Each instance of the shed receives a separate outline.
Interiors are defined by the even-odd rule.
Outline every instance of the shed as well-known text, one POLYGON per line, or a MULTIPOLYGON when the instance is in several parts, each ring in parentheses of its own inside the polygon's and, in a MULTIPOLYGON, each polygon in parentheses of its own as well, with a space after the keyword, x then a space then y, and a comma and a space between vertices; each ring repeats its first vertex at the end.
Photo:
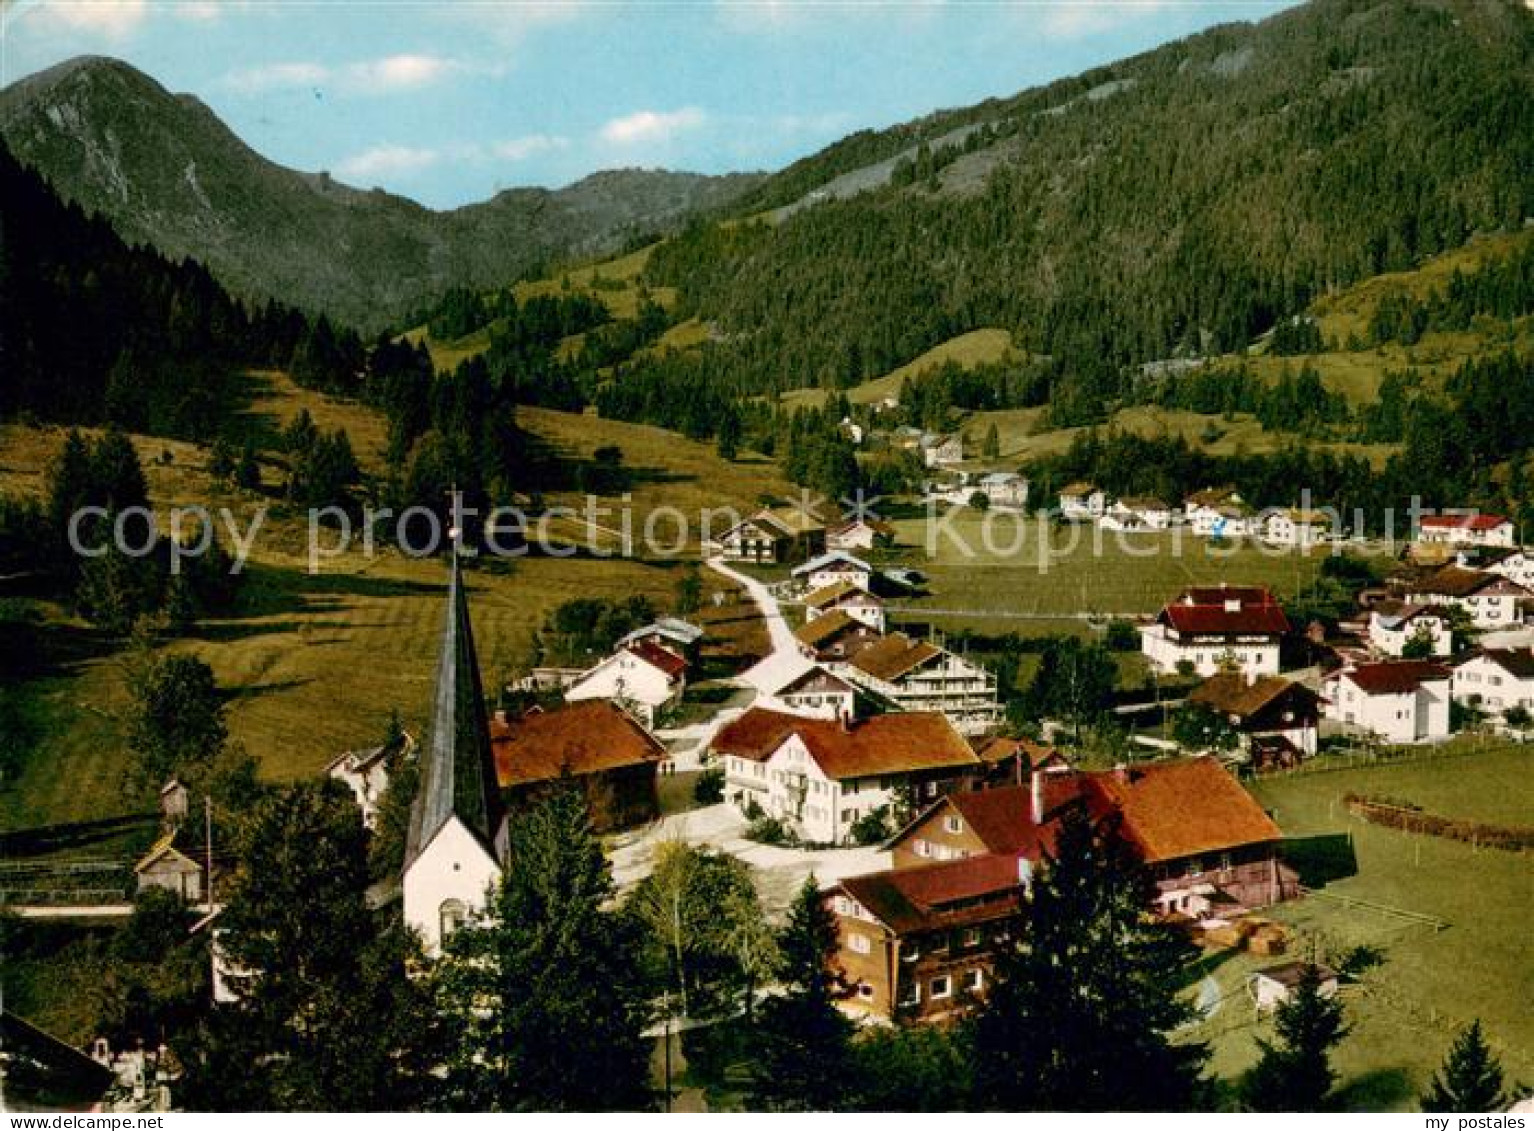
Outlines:
POLYGON ((199 863, 175 847, 176 834, 172 832, 159 838, 144 857, 136 865, 137 887, 140 892, 156 887, 175 892, 188 902, 201 901, 204 893, 204 869, 199 863))
POLYGON ((1259 1011, 1271 1010, 1287 1001, 1304 976, 1308 968, 1315 968, 1320 980, 1319 991, 1322 997, 1330 997, 1336 994, 1339 986, 1339 975, 1335 970, 1320 964, 1292 961, 1261 970, 1251 975, 1251 992, 1259 1011))

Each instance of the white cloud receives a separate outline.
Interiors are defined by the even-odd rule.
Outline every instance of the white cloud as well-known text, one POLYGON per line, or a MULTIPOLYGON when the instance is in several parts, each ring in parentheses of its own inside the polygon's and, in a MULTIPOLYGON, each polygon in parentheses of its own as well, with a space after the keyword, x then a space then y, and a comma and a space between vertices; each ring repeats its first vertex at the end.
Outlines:
POLYGON ((31 10, 31 14, 44 23, 64 31, 96 33, 112 39, 121 39, 136 30, 150 12, 147 0, 46 0, 31 10))
POLYGON ((343 81, 349 86, 361 90, 391 91, 417 89, 437 81, 462 66, 456 61, 428 54, 400 54, 349 65, 342 72, 343 81))
POLYGON ((490 152, 497 158, 510 161, 519 161, 541 154, 568 148, 570 143, 566 137, 536 134, 495 142, 490 147, 490 152))
POLYGON ((344 179, 367 180, 391 176, 400 177, 420 172, 438 163, 443 156, 438 150, 397 145, 380 145, 347 157, 337 164, 334 172, 344 179))
POLYGON ((1114 30, 1129 19, 1140 19, 1172 6, 1166 0, 1052 0, 1046 4, 1026 5, 1021 9, 1035 28, 1051 38, 1073 39, 1114 30))
POLYGON ((405 53, 334 66, 304 61, 277 62, 239 69, 224 77, 224 85, 242 93, 257 93, 279 89, 324 86, 359 95, 384 94, 416 90, 438 83, 455 74, 497 74, 501 66, 473 64, 457 59, 422 53, 405 53))
POLYGON ((678 134, 701 126, 707 115, 698 107, 685 107, 674 111, 641 110, 609 121, 600 129, 601 137, 612 144, 627 145, 669 141, 678 134))
POLYGON ((225 76, 224 85, 242 93, 259 93, 271 90, 323 85, 330 78, 330 70, 321 64, 302 62, 279 62, 240 69, 225 76))

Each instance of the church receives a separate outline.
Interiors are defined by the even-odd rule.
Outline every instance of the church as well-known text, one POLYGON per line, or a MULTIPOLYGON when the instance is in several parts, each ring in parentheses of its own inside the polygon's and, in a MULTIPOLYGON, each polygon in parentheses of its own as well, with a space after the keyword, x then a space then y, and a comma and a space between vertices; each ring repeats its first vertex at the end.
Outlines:
POLYGON ((413 805, 402 875, 403 911, 406 924, 419 932, 428 955, 439 955, 444 938, 469 917, 483 909, 492 884, 499 879, 506 854, 506 809, 500 790, 459 560, 455 552, 452 559, 449 593, 426 742, 420 747, 421 769, 420 786, 413 805))

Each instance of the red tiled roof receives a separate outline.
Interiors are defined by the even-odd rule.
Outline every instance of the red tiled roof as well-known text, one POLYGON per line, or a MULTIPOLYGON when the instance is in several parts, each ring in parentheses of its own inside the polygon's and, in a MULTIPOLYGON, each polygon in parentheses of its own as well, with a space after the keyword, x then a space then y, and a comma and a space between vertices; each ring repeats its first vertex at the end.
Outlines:
POLYGON ((1031 767, 1039 767, 1051 762, 1064 762, 1063 757, 1056 748, 1023 738, 998 735, 974 739, 972 742, 980 759, 985 762, 1001 762, 1021 753, 1031 767))
POLYGON ((547 711, 535 711, 513 720, 494 718, 489 725, 499 785, 506 788, 557 779, 567 773, 574 776, 606 771, 663 759, 666 749, 627 713, 606 700, 588 700, 547 711))
POLYGON ((982 921, 1018 910, 1022 893, 1017 861, 1010 856, 987 855, 958 860, 848 877, 842 881, 839 888, 897 934, 982 921))
POLYGON ((1256 587, 1218 586, 1214 587, 1194 587, 1186 590, 1175 600, 1164 607, 1159 618, 1180 633, 1200 635, 1262 634, 1280 635, 1288 631, 1289 625, 1283 611, 1266 588, 1256 587), (1236 603, 1236 609, 1227 608, 1230 603, 1236 603))
POLYGON ((1451 670, 1443 664, 1421 660, 1400 660, 1363 664, 1338 673, 1338 678, 1346 677, 1367 694, 1403 694, 1415 690, 1424 682, 1449 679, 1451 670))
POLYGON ((686 660, 658 644, 651 638, 645 638, 631 643, 626 647, 629 652, 657 668, 673 679, 685 672, 687 665, 686 660))
POLYGON ((1486 531, 1495 529, 1510 522, 1507 518, 1497 515, 1478 514, 1474 515, 1449 515, 1424 517, 1419 521, 1422 528, 1459 529, 1474 531, 1486 531))
POLYGON ((944 715, 933 713, 903 713, 878 716, 850 723, 805 717, 754 707, 716 733, 712 748, 716 754, 763 761, 770 757, 790 735, 798 735, 826 776, 839 780, 883 774, 978 765, 978 758, 944 715))
POLYGON ((1148 864, 1217 852, 1251 844, 1280 841, 1282 834, 1274 822, 1231 774, 1210 757, 1146 764, 1122 770, 1084 774, 1084 791, 1093 810, 1117 814, 1119 832, 1141 861, 1148 864))

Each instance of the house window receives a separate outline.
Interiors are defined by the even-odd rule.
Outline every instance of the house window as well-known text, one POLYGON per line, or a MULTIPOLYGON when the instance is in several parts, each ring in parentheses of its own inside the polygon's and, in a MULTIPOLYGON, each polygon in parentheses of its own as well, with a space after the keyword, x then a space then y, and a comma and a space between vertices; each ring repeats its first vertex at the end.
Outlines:
POLYGON ((1185 875, 1190 878, 1201 876, 1204 870, 1201 858, 1197 857, 1193 857, 1187 861, 1185 875))
POLYGON ((944 827, 946 831, 952 834, 957 834, 963 832, 963 823, 960 817, 956 815, 949 815, 945 818, 944 827))
POLYGON ((920 986, 913 982, 907 986, 903 987, 898 1003, 903 1006, 912 1006, 919 1005, 921 998, 920 986))
POLYGON ((834 900, 833 904, 836 914, 844 916, 850 914, 850 906, 848 901, 845 897, 837 896, 834 900))
POLYGON ((871 941, 867 936, 859 933, 850 933, 848 937, 849 949, 855 953, 865 955, 871 952, 871 941))
POLYGON ((445 939, 465 923, 468 917, 468 908, 462 901, 455 899, 448 899, 441 904, 439 910, 439 928, 441 938, 445 939))
POLYGON ((1231 870, 1233 863, 1231 853, 1225 852, 1220 855, 1220 862, 1219 866, 1222 871, 1227 871, 1231 870))
POLYGON ((935 1000, 950 997, 952 992, 951 979, 945 975, 933 979, 930 984, 930 996, 935 1000))
POLYGON ((938 790, 938 783, 935 781, 930 781, 925 784, 925 795, 930 798, 937 796, 938 790))
POLYGON ((961 944, 966 947, 970 947, 979 945, 981 938, 981 931, 977 928, 968 928, 963 931, 961 938, 961 944))
POLYGON ((925 859, 931 855, 931 845, 926 840, 918 838, 914 843, 913 847, 916 855, 925 859))
POLYGON ((963 972, 961 984, 964 990, 972 992, 979 991, 983 986, 983 972, 977 968, 963 972))
POLYGON ((865 1000, 872 999, 874 995, 874 989, 869 983, 859 983, 857 989, 857 993, 860 998, 865 1000))

